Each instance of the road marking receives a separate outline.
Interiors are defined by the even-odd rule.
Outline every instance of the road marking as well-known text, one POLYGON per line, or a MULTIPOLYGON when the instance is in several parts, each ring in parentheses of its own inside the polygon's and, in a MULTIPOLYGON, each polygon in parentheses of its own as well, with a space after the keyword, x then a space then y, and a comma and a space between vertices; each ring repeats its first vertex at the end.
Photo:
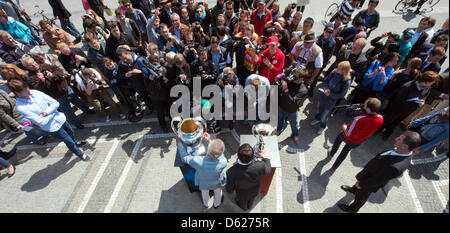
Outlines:
MULTIPOLYGON (((83 125, 87 128, 97 128, 107 126, 129 125, 132 125, 146 123, 151 123, 158 122, 158 119, 156 118, 145 118, 138 122, 131 122, 127 120, 105 122, 87 123, 83 125)), ((166 120, 168 119, 167 117, 166 120)))
POLYGON ((282 168, 277 168, 276 171, 276 179, 277 197, 277 213, 283 213, 283 203, 282 186, 282 168))
POLYGON ((129 159, 128 160, 126 165, 119 179, 118 183, 117 183, 108 203, 105 209, 104 208, 104 213, 110 213, 112 208, 114 205, 118 195, 131 167, 134 162, 135 157, 138 151, 141 146, 142 142, 144 139, 144 137, 140 137, 140 138, 135 145, 135 146, 129 159))
POLYGON ((440 186, 448 186, 449 184, 449 180, 447 179, 448 180, 438 181, 434 181, 432 182, 438 196, 440 200, 445 212, 448 213, 449 211, 446 201, 446 199, 443 194, 440 188, 440 186))
POLYGON ((412 184, 408 173, 410 171, 406 170, 403 174, 403 176, 405 179, 407 186, 409 190, 414 203, 417 211, 419 213, 424 213, 424 212, 421 206, 420 202, 418 198, 415 190, 412 184))
MULTIPOLYGON (((48 143, 45 145, 36 145, 32 144, 28 145, 17 146, 17 150, 29 150, 36 149, 51 148, 56 147, 65 146, 65 143, 63 142, 55 142, 53 143, 48 143)), ((120 140, 121 138, 122 137, 119 137, 115 138, 105 138, 99 139, 95 138, 87 139, 87 143, 91 144, 98 143, 103 143, 112 142, 116 140, 120 140)))
POLYGON ((116 139, 113 144, 100 168, 97 173, 97 174, 91 184, 82 202, 77 211, 77 213, 83 213, 85 208, 91 197, 98 183, 103 175, 104 172, 109 164, 110 160, 111 160, 112 156, 120 142, 120 140, 116 139))
POLYGON ((304 210, 305 213, 309 213, 311 212, 310 208, 309 199, 309 193, 308 188, 306 167, 304 155, 304 151, 302 150, 301 149, 299 156, 300 164, 300 168, 302 183, 304 210))

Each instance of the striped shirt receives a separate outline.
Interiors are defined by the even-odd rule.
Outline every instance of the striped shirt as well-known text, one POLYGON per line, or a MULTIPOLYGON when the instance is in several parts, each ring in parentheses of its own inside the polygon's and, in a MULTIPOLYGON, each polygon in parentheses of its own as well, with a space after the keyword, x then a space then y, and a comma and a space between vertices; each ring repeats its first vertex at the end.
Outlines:
POLYGON ((349 0, 342 3, 340 8, 342 13, 343 13, 344 17, 343 21, 346 25, 348 23, 347 18, 350 18, 355 10, 357 6, 353 5, 351 2, 351 0, 349 0))

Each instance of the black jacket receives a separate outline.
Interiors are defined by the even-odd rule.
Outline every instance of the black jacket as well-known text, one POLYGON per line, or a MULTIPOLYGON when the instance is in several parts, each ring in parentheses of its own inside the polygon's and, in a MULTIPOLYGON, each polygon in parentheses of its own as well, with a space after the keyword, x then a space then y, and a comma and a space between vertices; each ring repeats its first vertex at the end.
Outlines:
POLYGON ((262 161, 253 162, 249 165, 241 165, 237 163, 228 169, 226 173, 227 175, 226 191, 230 193, 236 190, 236 198, 240 200, 248 200, 252 199, 257 196, 260 191, 261 183, 261 176, 270 174, 271 168, 270 159, 265 159, 262 161))
POLYGON ((207 60, 205 65, 201 64, 200 60, 194 60, 190 65, 190 69, 193 79, 200 77, 201 79, 201 84, 202 90, 206 85, 211 85, 216 83, 218 74, 215 65, 209 60, 207 60))
POLYGON ((323 62, 324 66, 326 66, 333 55, 336 48, 336 42, 334 38, 330 37, 328 41, 324 41, 323 38, 323 33, 316 42, 318 46, 322 48, 323 56, 323 62))
MULTIPOLYGON (((441 69, 441 67, 439 63, 432 63, 426 67, 426 68, 420 71, 423 73, 427 71, 433 71, 437 73, 439 73, 441 69)), ((423 64, 426 60, 429 55, 425 53, 422 53, 417 56, 421 59, 422 59, 423 64)))
POLYGON ((25 54, 28 54, 29 52, 34 46, 24 41, 18 39, 14 41, 18 42, 15 47, 12 47, 4 43, 0 49, 0 58, 2 58, 5 63, 9 64, 13 64, 17 66, 22 67, 22 65, 19 59, 25 54))
POLYGON ((101 0, 87 0, 92 10, 96 12, 99 16, 103 18, 104 16, 104 11, 103 6, 104 6, 101 0))
MULTIPOLYGON (((371 30, 371 32, 376 29, 379 25, 380 21, 380 15, 376 9, 372 17, 369 22, 366 22, 367 28, 370 28, 371 30)), ((355 17, 356 18, 360 17, 361 18, 365 20, 366 15, 368 10, 367 9, 359 12, 355 17)))
MULTIPOLYGON (((428 38, 428 34, 424 32, 422 32, 418 39, 411 49, 407 56, 406 55, 405 61, 407 61, 412 58, 412 55, 416 53, 422 46, 426 41, 428 38)), ((412 30, 416 31, 418 29, 416 28, 409 28, 405 30, 412 30)))
POLYGON ((128 45, 130 48, 132 52, 137 53, 141 55, 145 55, 146 54, 142 54, 144 49, 139 47, 138 42, 130 38, 131 35, 124 34, 126 33, 121 32, 121 35, 119 40, 118 40, 113 36, 111 35, 106 41, 106 55, 116 62, 120 60, 116 54, 116 51, 119 45, 128 45))
POLYGON ((352 49, 348 49, 343 52, 338 54, 336 58, 336 60, 328 70, 325 77, 335 69, 340 62, 345 61, 349 61, 354 72, 352 72, 352 76, 355 80, 359 80, 363 78, 365 72, 366 72, 368 64, 366 56, 364 52, 360 53, 359 55, 355 55, 351 53, 352 49))
POLYGON ((408 168, 411 162, 411 156, 403 157, 405 156, 395 156, 389 155, 381 156, 389 152, 385 152, 379 154, 374 158, 367 163, 361 172, 356 175, 356 178, 359 182, 359 186, 366 191, 371 192, 376 192, 380 188, 384 187, 389 181, 402 175, 404 171, 408 168))
MULTIPOLYGON (((423 53, 428 53, 429 50, 434 48, 435 46, 434 44, 430 43, 424 43, 420 49, 414 54, 412 54, 411 58, 416 57, 423 53)), ((447 59, 447 55, 444 55, 444 56, 439 63, 442 66, 446 59, 447 59)), ((448 49, 446 48, 445 48, 446 50, 448 49)))
MULTIPOLYGON (((152 7, 149 1, 147 0, 131 0, 131 2, 133 6, 133 8, 136 8, 141 10, 147 18, 150 18, 152 16, 151 13, 152 7)), ((158 4, 159 6, 159 1, 158 4)))
MULTIPOLYGON (((74 74, 74 69, 78 69, 80 68, 76 66, 76 62, 74 58, 75 56, 76 55, 77 55, 87 58, 86 54, 84 53, 82 49, 78 48, 71 48, 72 52, 72 54, 68 56, 65 55, 61 53, 58 57, 58 59, 63 66, 66 71, 70 74, 74 74)), ((87 63, 83 62, 79 66, 83 65, 87 67, 89 67, 90 66, 89 59, 87 63)))
POLYGON ((61 0, 48 0, 49 3, 53 10, 53 15, 61 19, 68 19, 71 17, 71 13, 66 9, 61 0))
POLYGON ((279 97, 278 102, 281 109, 286 112, 292 113, 298 111, 299 107, 301 107, 301 105, 306 98, 308 93, 308 89, 306 87, 303 82, 301 84, 297 84, 293 82, 289 82, 291 83, 288 83, 288 92, 284 92, 281 85, 279 85, 279 91, 278 89, 279 97))

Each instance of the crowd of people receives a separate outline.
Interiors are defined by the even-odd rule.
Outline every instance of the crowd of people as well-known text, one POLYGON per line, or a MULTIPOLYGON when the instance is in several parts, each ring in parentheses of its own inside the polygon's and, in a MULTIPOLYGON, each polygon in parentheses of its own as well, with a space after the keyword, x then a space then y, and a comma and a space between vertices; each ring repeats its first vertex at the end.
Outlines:
MULTIPOLYGON (((145 1, 131 0, 120 0, 118 8, 113 12, 100 0, 82 0, 85 11, 81 34, 71 21, 71 14, 60 0, 48 0, 55 19, 60 20, 61 28, 46 20, 39 21, 42 39, 31 25, 19 0, 1 1, 0 20, 0 114, 2 126, 11 131, 23 130, 34 145, 43 145, 47 136, 56 137, 64 141, 71 151, 86 162, 91 158, 78 148, 87 143, 75 139, 72 126, 82 130, 84 126, 74 111, 71 104, 87 114, 101 114, 108 123, 114 118, 138 123, 145 114, 155 111, 161 128, 168 132, 166 117, 170 119, 169 108, 177 98, 170 97, 170 89, 177 85, 185 85, 192 91, 194 79, 201 80, 201 87, 216 85, 222 89, 252 85, 258 90, 275 84, 278 88, 278 114, 277 135, 281 135, 289 122, 294 143, 299 143, 302 137, 298 126, 299 110, 305 100, 316 96, 319 102, 311 126, 320 124, 316 132, 320 135, 326 129, 329 118, 340 109, 335 106, 346 103, 360 104, 349 123, 342 126, 342 132, 336 138, 328 156, 333 157, 341 143, 346 143, 332 168, 337 169, 351 149, 360 145, 378 131, 387 140, 399 124, 405 130, 413 130, 420 134, 420 146, 410 142, 418 138, 408 133, 402 136, 399 145, 408 138, 404 152, 424 152, 441 144, 448 136, 448 69, 442 70, 449 39, 448 18, 437 31, 434 17, 423 17, 417 27, 406 28, 402 31, 384 32, 376 31, 382 18, 376 9, 380 0, 369 0, 365 9, 365 0, 345 0, 330 22, 324 22, 323 31, 312 31, 317 19, 303 15, 309 1, 299 0, 297 4, 288 4, 282 13, 279 1, 249 0, 219 0, 212 8, 205 2, 174 0, 145 1), (114 20, 106 20, 105 13, 114 14, 114 20), (368 35, 379 35, 369 42, 368 35)), ((217 190, 221 184, 227 183, 227 191, 256 187, 249 181, 239 180, 243 172, 255 173, 254 177, 266 174, 271 162, 246 170, 252 161, 251 148, 243 147, 239 149, 239 167, 229 169, 227 182, 223 181, 225 175, 219 175, 219 184, 208 185, 199 180, 204 190, 216 190, 215 207, 220 205, 221 190, 217 190)), ((208 158, 223 165, 223 142, 213 141, 213 149, 208 158)), ((244 210, 250 208, 255 194, 239 195, 237 202, 244 210)), ((7 160, 0 158, 1 165, 6 166, 11 177, 16 170, 7 160)), ((185 158, 185 163, 201 164, 197 158, 185 158)), ((234 121, 227 120, 229 129, 234 128, 234 121)), ((14 152, 2 152, 3 157, 10 157, 14 152)), ((222 174, 225 166, 221 166, 216 172, 222 174)), ((219 127, 210 127, 215 133, 219 127)), ((259 101, 268 97, 255 97, 259 101)), ((361 205, 350 209, 357 211, 361 205)), ((204 201, 209 196, 204 192, 204 201)))

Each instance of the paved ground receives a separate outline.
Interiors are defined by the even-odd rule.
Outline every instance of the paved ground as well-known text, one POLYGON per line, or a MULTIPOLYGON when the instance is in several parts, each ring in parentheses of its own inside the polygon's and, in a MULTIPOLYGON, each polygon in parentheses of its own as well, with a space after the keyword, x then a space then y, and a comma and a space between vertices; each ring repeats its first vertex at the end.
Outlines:
MULTIPOLYGON (((182 213, 201 212, 200 194, 189 192, 179 169, 173 166, 176 149, 175 140, 172 134, 163 133, 159 128, 154 115, 147 115, 143 121, 131 124, 116 117, 111 123, 106 124, 101 116, 85 115, 77 111, 80 117, 87 127, 82 130, 75 129, 76 138, 88 140, 89 144, 81 148, 91 154, 92 162, 83 162, 71 154, 64 145, 53 139, 49 139, 47 146, 35 146, 29 143, 24 134, 12 134, 5 131, 0 132, 3 148, 7 149, 14 145, 18 145, 18 154, 10 160, 17 166, 17 174, 8 180, 3 169, 0 181, 4 192, 0 192, 0 200, 7 200, 0 207, 0 212, 91 212, 95 213, 110 212, 182 213)), ((332 143, 337 134, 341 124, 349 120, 343 115, 337 115, 330 119, 328 129, 320 136, 315 136, 316 129, 309 125, 315 112, 316 99, 311 103, 307 100, 300 111, 300 129, 302 141, 299 145, 294 145, 288 137, 290 133, 288 128, 279 138, 282 169, 277 169, 268 194, 259 197, 251 213, 328 213, 341 212, 336 206, 337 202, 350 202, 353 198, 338 188, 343 184, 352 185, 355 181, 354 176, 376 153, 392 147, 395 136, 399 134, 400 130, 387 141, 382 141, 379 136, 375 136, 353 151, 333 175, 328 170, 334 161, 326 160, 326 150, 332 143)), ((448 212, 449 188, 449 163, 447 157, 439 154, 448 150, 448 142, 440 150, 426 153, 415 156, 412 166, 403 176, 386 186, 387 197, 380 191, 373 195, 360 212, 383 213, 437 213, 448 212)), ((373 35, 386 31, 400 32, 409 25, 417 25, 420 17, 401 16, 391 13, 394 6, 393 1, 381 1, 379 8, 383 18, 380 27, 373 35)), ((226 154, 230 167, 236 160, 236 150, 240 134, 250 134, 250 128, 239 123, 234 131, 226 130, 217 136, 227 142, 226 154)), ((322 12, 332 1, 313 1, 307 8, 305 14, 318 20, 322 20, 322 12)), ((224 206, 216 210, 212 208, 207 212, 243 213, 233 202, 233 197, 226 193, 224 206)), ((73 21, 77 27, 82 28, 79 16, 82 12, 81 1, 63 1, 74 16, 73 21)), ((448 16, 448 2, 442 1, 431 15, 437 18, 436 30, 448 16)), ((27 0, 23 1, 27 9, 31 9, 37 4, 48 11, 50 7, 46 1, 27 0)), ((115 6, 116 2, 112 0, 107 0, 108 5, 115 6)), ((315 24, 316 31, 321 31, 321 24, 315 24)), ((282 1, 283 7, 290 1, 282 1)), ((448 67, 448 60, 444 68, 448 67)))

